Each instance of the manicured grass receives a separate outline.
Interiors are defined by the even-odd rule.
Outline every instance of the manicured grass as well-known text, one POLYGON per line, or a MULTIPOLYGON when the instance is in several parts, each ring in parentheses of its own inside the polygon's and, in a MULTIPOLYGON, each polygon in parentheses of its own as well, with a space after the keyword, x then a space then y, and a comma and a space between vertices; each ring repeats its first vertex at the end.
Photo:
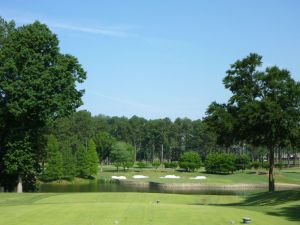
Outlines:
POLYGON ((274 225, 280 225, 299 224, 300 196, 300 191, 283 191, 270 194, 264 193, 248 196, 221 196, 199 195, 182 195, 150 193, 85 193, 51 194, 45 193, 23 194, 12 194, 0 193, 0 225, 75 225, 79 224, 92 225, 107 225, 111 224, 130 225, 178 225, 190 225, 203 224, 207 225, 230 224, 233 220, 235 224, 240 224, 243 217, 248 216, 253 220, 252 224, 261 225, 271 224, 274 225), (160 199, 159 205, 155 202, 160 199))
MULTIPOLYGON (((241 183, 254 184, 266 184, 268 181, 268 175, 266 170, 259 170, 259 175, 257 175, 255 170, 247 170, 243 172, 236 172, 233 174, 224 175, 212 174, 206 174, 203 169, 193 173, 189 172, 181 172, 176 170, 170 169, 142 169, 134 168, 124 172, 121 169, 118 173, 114 166, 105 166, 103 172, 99 174, 99 179, 109 179, 112 175, 119 176, 126 176, 130 180, 137 180, 149 182, 170 183, 193 183, 216 184, 237 184, 241 183), (173 174, 181 177, 178 179, 165 179, 159 178, 168 174, 173 174), (137 174, 142 174, 150 177, 148 179, 133 179, 132 177, 137 174), (196 176, 205 176, 208 178, 205 180, 194 180, 188 178, 193 177, 196 176)), ((277 183, 300 184, 300 168, 294 168, 292 169, 284 169, 280 171, 276 170, 275 173, 275 179, 277 183)))

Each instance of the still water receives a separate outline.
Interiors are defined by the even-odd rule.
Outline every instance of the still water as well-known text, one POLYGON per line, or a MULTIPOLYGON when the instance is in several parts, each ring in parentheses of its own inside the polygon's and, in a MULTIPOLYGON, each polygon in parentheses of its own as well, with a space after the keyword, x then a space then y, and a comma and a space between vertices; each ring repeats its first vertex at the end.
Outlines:
POLYGON ((196 194, 219 195, 246 195, 266 191, 265 189, 245 190, 214 190, 210 189, 194 190, 167 190, 159 188, 155 186, 146 187, 134 186, 126 186, 119 183, 104 182, 100 180, 85 184, 39 184, 39 192, 138 192, 159 193, 163 193, 186 194, 196 194))

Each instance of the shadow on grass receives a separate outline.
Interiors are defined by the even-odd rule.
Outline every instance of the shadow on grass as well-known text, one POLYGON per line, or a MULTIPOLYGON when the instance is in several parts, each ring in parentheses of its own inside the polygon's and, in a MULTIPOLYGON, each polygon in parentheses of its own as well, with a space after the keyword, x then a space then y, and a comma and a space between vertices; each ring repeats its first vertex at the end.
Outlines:
POLYGON ((297 171, 282 171, 280 172, 287 173, 300 174, 300 170, 299 172, 297 171))
POLYGON ((262 206, 270 207, 270 210, 266 211, 267 216, 268 215, 284 217, 292 221, 300 221, 300 204, 294 204, 292 203, 296 201, 300 201, 300 190, 288 190, 272 192, 264 192, 251 195, 245 198, 244 202, 225 204, 210 204, 217 206, 224 206, 241 207, 245 206, 256 207, 264 207, 262 206), (272 209, 272 206, 279 206, 277 207, 272 209), (293 205, 284 205, 282 204, 291 204, 293 205), (282 207, 279 205, 283 205, 282 207))
POLYGON ((252 195, 246 198, 244 202, 240 203, 239 204, 239 205, 246 206, 272 206, 284 204, 294 201, 300 200, 300 190, 283 190, 285 191, 269 192, 265 192, 252 195))
POLYGON ((284 217, 288 219, 288 220, 295 221, 300 221, 300 203, 299 205, 295 205, 286 207, 284 207, 275 212, 267 212, 268 215, 284 217))

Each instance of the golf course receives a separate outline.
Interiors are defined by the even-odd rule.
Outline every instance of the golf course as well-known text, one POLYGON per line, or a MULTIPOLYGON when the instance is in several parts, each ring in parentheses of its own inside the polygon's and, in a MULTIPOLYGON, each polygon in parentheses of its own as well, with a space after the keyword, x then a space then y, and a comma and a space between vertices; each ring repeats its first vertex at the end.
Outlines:
POLYGON ((270 224, 275 225, 288 225, 299 224, 300 216, 299 212, 300 202, 300 191, 289 190, 291 191, 281 191, 273 193, 263 193, 247 196, 192 195, 161 194, 155 193, 73 193, 61 194, 46 193, 22 194, 10 193, 8 194, 0 193, 0 225, 14 225, 18 224, 27 225, 74 225, 78 224, 93 225, 107 225, 111 224, 130 225, 148 225, 153 224, 160 225, 178 225, 182 224, 189 225, 204 224, 208 225, 229 224, 241 224, 243 217, 248 217, 252 220, 251 224, 262 225, 270 224))

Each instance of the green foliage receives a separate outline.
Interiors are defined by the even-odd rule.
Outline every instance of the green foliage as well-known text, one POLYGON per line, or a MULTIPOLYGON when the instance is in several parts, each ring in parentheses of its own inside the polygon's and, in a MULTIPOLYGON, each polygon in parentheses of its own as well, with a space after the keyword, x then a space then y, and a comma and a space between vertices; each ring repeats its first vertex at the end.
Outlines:
POLYGON ((182 168, 186 170, 186 171, 190 171, 194 172, 197 169, 201 167, 201 161, 200 157, 198 153, 194 151, 189 151, 185 152, 181 155, 179 163, 180 168, 182 168))
POLYGON ((48 139, 47 146, 47 156, 46 165, 44 173, 44 178, 47 180, 59 180, 63 178, 63 160, 62 155, 59 149, 59 145, 55 136, 51 135, 50 135, 48 139))
POLYGON ((231 154, 221 153, 212 153, 208 155, 205 161, 205 170, 209 173, 221 173, 219 174, 226 173, 224 174, 232 173, 236 170, 235 163, 235 156, 231 154))
POLYGON ((178 163, 174 161, 172 162, 165 162, 164 164, 165 168, 169 168, 176 169, 178 167, 178 163))
POLYGON ((250 164, 251 160, 249 156, 245 154, 240 154, 242 155, 237 155, 235 158, 235 164, 236 170, 244 170, 250 167, 250 164))
POLYGON ((72 180, 73 180, 76 175, 76 163, 74 154, 73 154, 71 149, 70 146, 66 145, 65 145, 61 148, 63 160, 63 171, 64 177, 69 179, 72 180))
POLYGON ((86 176, 88 173, 89 167, 88 169, 87 152, 83 145, 82 144, 78 146, 76 157, 76 171, 77 175, 78 175, 82 177, 86 176))
POLYGON ((155 169, 159 169, 158 168, 161 164, 160 160, 157 158, 155 158, 152 163, 152 165, 155 169))
POLYGON ((111 156, 111 158, 113 162, 117 168, 118 171, 119 169, 119 167, 122 166, 124 170, 133 166, 134 162, 134 150, 133 148, 130 144, 123 142, 118 141, 120 142, 115 142, 112 147, 111 156))
POLYGON ((145 168, 147 167, 147 163, 144 161, 139 161, 138 160, 137 165, 140 169, 145 168))
POLYGON ((264 161, 261 165, 262 168, 266 170, 270 169, 269 168, 269 162, 268 161, 264 161))
POLYGON ((259 161, 256 161, 252 162, 252 167, 256 170, 257 170, 261 167, 261 163, 259 161))
POLYGON ((237 60, 229 69, 226 76, 223 80, 225 87, 231 91, 232 95, 226 104, 221 104, 213 103, 208 107, 206 121, 217 134, 219 142, 224 145, 236 144, 242 141, 255 146, 262 146, 268 148, 270 160, 269 188, 270 192, 275 190, 273 171, 274 161, 274 149, 279 146, 283 147, 291 145, 296 145, 299 138, 300 122, 300 83, 292 79, 289 70, 281 69, 276 66, 268 67, 263 72, 256 69, 262 65, 262 57, 257 54, 251 54, 241 60, 237 60))
POLYGON ((7 151, 3 158, 4 163, 6 172, 9 174, 18 174, 23 176, 29 174, 31 174, 34 170, 34 165, 35 161, 33 153, 32 154, 31 144, 29 140, 27 135, 24 140, 19 140, 9 141, 6 146, 7 151))
MULTIPOLYGON (((0 144, 1 148, 0 161, 1 180, 10 176, 16 176, 8 172, 14 170, 20 175, 26 173, 34 173, 35 176, 39 169, 40 162, 45 154, 40 151, 43 144, 40 137, 43 136, 44 127, 52 121, 56 119, 70 114, 78 107, 82 104, 81 98, 83 94, 83 90, 77 90, 76 84, 81 83, 85 80, 86 74, 76 58, 70 55, 60 53, 59 42, 56 35, 52 33, 46 25, 36 22, 16 28, 14 22, 6 22, 0 17, 0 127, 0 144), (20 162, 25 160, 29 163, 21 169, 8 162, 14 159, 20 162), (25 152, 25 147, 21 147, 16 151, 9 150, 24 141, 27 137, 28 143, 25 152), (18 153, 23 150, 22 154, 18 153)), ((56 172, 52 176, 61 177, 61 172, 56 172)))
POLYGON ((94 141, 95 139, 96 148, 100 159, 101 158, 103 160, 109 157, 111 152, 113 143, 116 142, 115 138, 111 136, 108 132, 100 132, 99 134, 95 136, 94 141))
POLYGON ((284 168, 284 164, 281 162, 279 162, 275 164, 275 167, 279 169, 279 171, 282 170, 283 166, 284 168))
POLYGON ((96 175, 98 171, 99 160, 96 149, 96 146, 93 140, 94 139, 90 139, 88 143, 87 156, 86 154, 87 162, 87 166, 88 168, 87 173, 89 176, 96 175))

